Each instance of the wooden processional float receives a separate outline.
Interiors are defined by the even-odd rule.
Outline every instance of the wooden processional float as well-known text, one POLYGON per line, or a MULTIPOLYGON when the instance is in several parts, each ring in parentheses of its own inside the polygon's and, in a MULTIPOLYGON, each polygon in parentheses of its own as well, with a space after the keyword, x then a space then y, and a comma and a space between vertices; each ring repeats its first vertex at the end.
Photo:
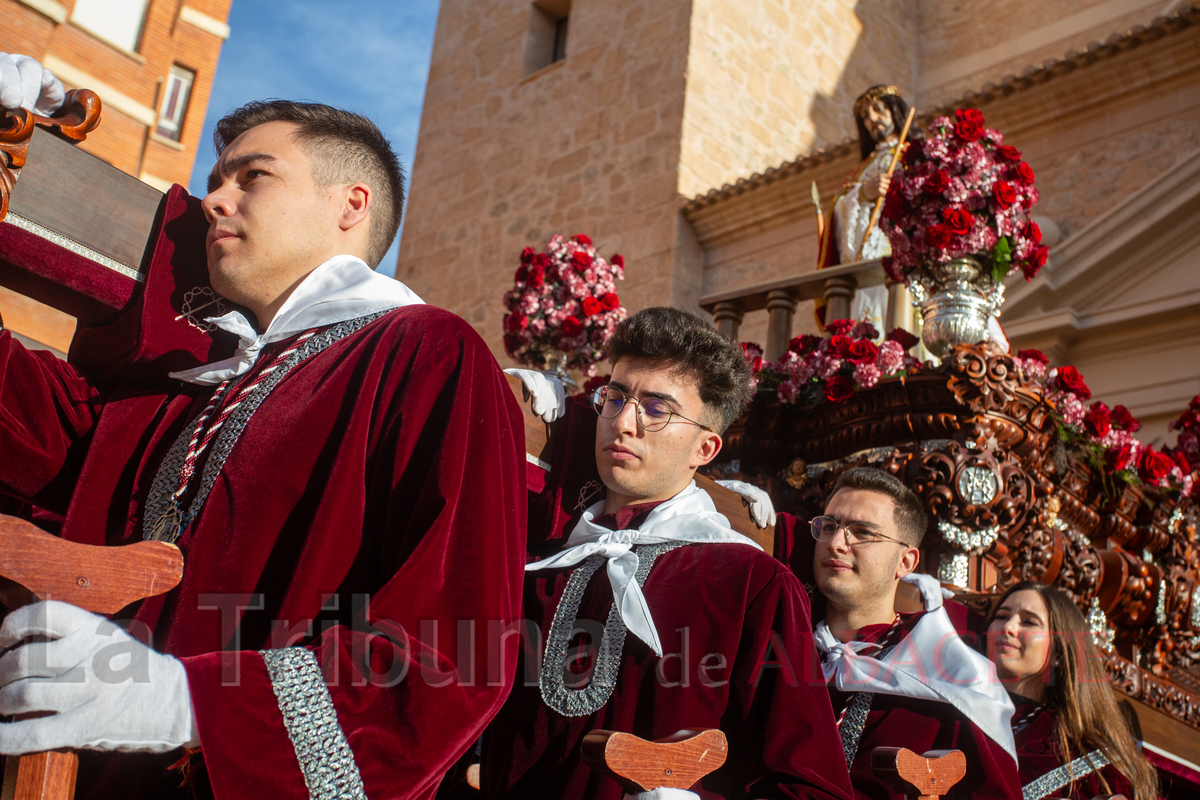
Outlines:
MULTIPOLYGON (((0 284, 77 318, 78 323, 68 360, 99 384, 130 375, 158 374, 210 362, 219 348, 194 313, 219 300, 208 284, 204 255, 207 224, 197 202, 176 186, 166 195, 73 147, 100 123, 101 101, 91 90, 68 91, 62 109, 49 119, 23 110, 5 111, 0 137, 0 284)), ((58 599, 104 615, 114 613, 137 601, 171 590, 182 580, 183 559, 175 546, 154 541, 112 548, 67 543, 16 517, 0 517, 0 602, 11 609, 39 599, 58 599)), ((721 731, 683 731, 662 742, 648 742, 622 732, 594 731, 583 745, 586 762, 633 790, 689 786, 724 763, 727 744, 721 731)), ((71 800, 78 759, 70 752, 54 752, 7 759, 1 800, 71 800)), ((962 774, 948 762, 901 751, 875 755, 881 770, 924 798, 944 794, 962 774)), ((772 551, 773 529, 760 530, 752 523, 744 499, 701 475, 696 478, 736 529, 772 551)), ((554 425, 544 424, 524 401, 526 448, 532 462, 550 465, 556 444, 554 425)), ((906 611, 918 608, 920 600, 913 589, 897 605, 906 611)), ((521 402, 528 399, 519 380, 509 377, 510 388, 521 402)))

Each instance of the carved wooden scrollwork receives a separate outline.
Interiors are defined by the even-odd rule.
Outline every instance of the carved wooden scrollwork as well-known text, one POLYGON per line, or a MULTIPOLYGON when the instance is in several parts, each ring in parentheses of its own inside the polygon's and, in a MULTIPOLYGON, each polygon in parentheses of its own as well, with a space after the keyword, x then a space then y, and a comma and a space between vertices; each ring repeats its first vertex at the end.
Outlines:
POLYGON ((10 200, 20 169, 24 166, 29 145, 35 126, 45 127, 71 142, 80 142, 99 125, 102 108, 101 100, 93 91, 77 88, 66 93, 63 105, 52 117, 41 116, 24 109, 5 110, 0 121, 0 152, 4 157, 0 162, 0 221, 6 217, 10 200))

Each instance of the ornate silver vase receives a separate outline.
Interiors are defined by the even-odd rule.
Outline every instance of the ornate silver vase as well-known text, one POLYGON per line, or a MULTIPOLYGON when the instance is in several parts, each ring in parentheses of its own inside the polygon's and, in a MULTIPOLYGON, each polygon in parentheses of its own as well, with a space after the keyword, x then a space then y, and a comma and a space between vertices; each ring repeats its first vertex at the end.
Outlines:
POLYGON ((994 281, 990 272, 975 257, 962 257, 943 263, 930 262, 909 276, 908 286, 913 298, 913 305, 920 310, 923 320, 922 340, 927 350, 940 359, 957 344, 974 344, 988 339, 989 318, 997 313, 1003 301, 1004 285, 994 281))
POLYGON ((578 388, 578 384, 569 375, 565 367, 569 354, 554 348, 547 347, 543 352, 545 359, 545 368, 541 370, 543 374, 557 378, 564 386, 569 393, 578 388))

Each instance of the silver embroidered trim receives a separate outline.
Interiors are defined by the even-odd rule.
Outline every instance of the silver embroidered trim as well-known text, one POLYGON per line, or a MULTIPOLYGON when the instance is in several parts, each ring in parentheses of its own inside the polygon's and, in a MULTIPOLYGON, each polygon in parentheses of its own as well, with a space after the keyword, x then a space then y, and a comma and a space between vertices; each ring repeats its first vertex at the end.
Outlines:
POLYGON ((969 575, 969 560, 967 555, 959 553, 942 553, 939 558, 938 575, 939 581, 961 587, 967 587, 969 575))
POLYGON ((260 651, 268 672, 288 736, 291 741, 310 796, 314 800, 367 800, 364 786, 350 746, 338 722, 333 702, 314 654, 301 646, 280 649, 260 651))
POLYGON ((9 211, 4 221, 90 260, 143 284, 147 277, 135 267, 118 261, 59 233, 9 211))
POLYGON ((1165 579, 1161 579, 1159 584, 1156 607, 1156 624, 1162 626, 1167 624, 1166 602, 1167 598, 1167 583, 1165 579))
POLYGON ((531 463, 548 472, 551 472, 551 465, 537 457, 529 453, 526 453, 527 462, 531 463))
POLYGON ((991 547, 998 538, 999 526, 995 525, 975 531, 970 531, 943 520, 938 520, 937 529, 948 543, 972 555, 979 555, 991 547))
POLYGON ((847 767, 851 767, 857 752, 873 699, 875 693, 862 691, 854 694, 849 701, 846 714, 839 729, 839 734, 843 748, 847 767))
POLYGON ((1043 775, 1023 787, 1023 800, 1040 800, 1073 781, 1082 778, 1107 766, 1111 762, 1101 750, 1095 750, 1043 775))
MULTIPOLYGON (((174 498, 181 467, 186 459, 189 442, 193 433, 191 426, 185 426, 168 452, 155 477, 146 504, 143 526, 143 539, 174 543, 200 513, 210 491, 222 469, 225 461, 252 415, 271 392, 296 365, 390 312, 386 310, 339 323, 312 336, 268 377, 250 391, 228 418, 214 439, 202 473, 198 490, 187 509, 179 509, 174 498)), ((229 396, 234 396, 236 384, 229 389, 229 396)))
POLYGON ((1109 653, 1113 651, 1115 636, 1115 632, 1110 626, 1106 615, 1100 607, 1097 598, 1093 599, 1086 618, 1093 643, 1100 649, 1109 653))
POLYGON ((1200 586, 1193 593, 1191 603, 1190 621, 1193 629, 1200 629, 1200 586))
MULTIPOLYGON (((593 555, 586 560, 573 571, 556 609, 548 636, 539 676, 539 685, 545 705, 564 716, 585 716, 596 712, 606 704, 615 688, 627 629, 622 620, 615 602, 609 612, 601 640, 596 649, 595 663, 588 685, 579 691, 566 688, 563 675, 566 668, 567 652, 581 601, 591 577, 608 560, 602 555, 593 555)), ((654 563, 660 555, 688 543, 678 541, 663 542, 635 548, 640 563, 634 577, 638 585, 643 586, 654 563)))

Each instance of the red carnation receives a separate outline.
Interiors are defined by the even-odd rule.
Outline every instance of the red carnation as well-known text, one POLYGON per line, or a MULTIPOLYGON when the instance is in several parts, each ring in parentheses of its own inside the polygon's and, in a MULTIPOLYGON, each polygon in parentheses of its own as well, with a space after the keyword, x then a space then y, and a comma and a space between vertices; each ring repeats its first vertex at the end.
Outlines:
POLYGON ((1017 178, 1027 184, 1032 184, 1035 179, 1035 174, 1031 167, 1026 162, 1022 161, 1017 163, 1014 169, 1017 178))
POLYGON ((902 162, 905 167, 911 167, 923 159, 923 151, 919 143, 915 143, 911 141, 906 142, 902 157, 902 162))
POLYGON ((563 321, 561 325, 561 330, 564 335, 570 337, 578 336, 583 330, 583 326, 579 319, 573 316, 568 316, 563 321))
POLYGON ((975 142, 984 135, 984 117, 978 109, 972 108, 956 110, 956 122, 954 126, 954 135, 964 142, 975 142))
POLYGON ((878 354, 878 348, 873 342, 867 339, 861 339, 853 342, 848 349, 846 359, 855 364, 869 364, 874 362, 878 354))
POLYGON ((1138 466, 1138 474, 1144 482, 1155 483, 1166 477, 1175 465, 1174 460, 1168 456, 1151 448, 1147 447, 1142 452, 1138 466))
POLYGON ((615 310, 619 307, 620 303, 618 295, 612 292, 608 292, 600 297, 600 302, 605 310, 615 310))
POLYGON ((622 255, 618 254, 614 254, 610 260, 610 263, 614 266, 619 267, 623 269, 625 265, 625 261, 622 255))
POLYGON ((520 258, 521 263, 526 265, 530 263, 535 255, 535 250, 531 247, 525 247, 522 252, 520 258))
POLYGON ((1075 394, 1082 402, 1090 399, 1091 393, 1079 371, 1074 366, 1065 366, 1058 369, 1055 376, 1056 385, 1059 390, 1075 394))
POLYGON ((885 272, 885 275, 890 279, 898 283, 903 283, 905 279, 903 268, 898 266, 893 256, 884 256, 881 260, 881 265, 885 272))
POLYGON ((1111 420, 1113 425, 1119 429, 1131 432, 1137 432, 1141 427, 1140 423, 1124 405, 1116 405, 1111 412, 1111 420))
POLYGON ((1009 208, 1017 201, 1017 193, 1016 189, 1011 183, 1004 181, 997 181, 994 190, 994 196, 998 204, 1003 208, 1009 208))
POLYGON ((582 272, 587 268, 593 264, 593 257, 585 251, 577 251, 572 255, 572 259, 578 271, 582 272))
POLYGON ((846 358, 854 341, 848 336, 839 334, 835 334, 829 339, 826 349, 826 353, 837 358, 846 358))
POLYGON ((517 269, 514 278, 515 282, 521 282, 525 281, 528 275, 528 268, 523 265, 517 269))
POLYGON ((1044 245, 1038 245, 1028 259, 1020 264, 1021 269, 1027 281, 1032 279, 1046 263, 1048 256, 1048 248, 1044 245))
POLYGON ((607 385, 611 379, 611 375, 599 375, 599 374, 587 380, 583 386, 582 392, 583 396, 590 396, 594 391, 607 385))
POLYGON ((1105 459, 1107 468, 1109 472, 1115 472, 1129 468, 1134 465, 1130 464, 1134 460, 1133 445, 1127 444, 1117 448, 1110 448, 1105 453, 1105 459))
POLYGON ((1025 238, 1029 239, 1036 243, 1042 243, 1042 232, 1039 225, 1034 220, 1029 220, 1029 221, 1025 228, 1024 233, 1025 238))
POLYGON ((839 403, 843 402, 853 394, 854 388, 854 384, 852 378, 839 374, 832 377, 827 381, 823 392, 826 400, 831 403, 839 403))
POLYGON ((1020 350, 1017 355, 1018 358, 1024 360, 1034 360, 1044 365, 1049 364, 1049 359, 1042 351, 1035 349, 1028 349, 1026 350, 1020 350))
POLYGON ((903 216, 907 211, 907 203, 902 190, 902 180, 898 177, 893 179, 886 194, 881 212, 884 219, 895 220, 903 216))
POLYGON ((949 187, 949 177, 946 171, 942 169, 939 169, 928 176, 923 186, 923 191, 928 194, 941 194, 949 187))
POLYGON ((1112 415, 1106 404, 1101 401, 1096 401, 1089 409, 1084 416, 1083 421, 1084 427, 1088 434, 1097 438, 1102 438, 1110 432, 1112 425, 1112 415))
POLYGON ((600 301, 593 297, 584 297, 581 303, 582 309, 586 316, 592 316, 602 311, 603 307, 600 301))
POLYGON ((974 224, 974 218, 967 210, 960 208, 944 208, 942 212, 942 216, 948 228, 955 234, 960 235, 965 235, 974 224))
POLYGON ((953 233, 948 226, 939 223, 934 225, 929 228, 926 234, 926 240, 931 247, 942 249, 950 245, 953 240, 953 233))
POLYGON ((544 270, 540 268, 535 268, 530 270, 527 277, 527 286, 535 288, 540 288, 544 282, 544 270))
POLYGON ((1023 156, 1017 148, 1007 145, 1001 145, 996 148, 996 151, 1000 157, 1010 162, 1019 162, 1023 156))
POLYGON ((572 238, 578 243, 584 245, 592 245, 593 243, 592 239, 585 234, 579 233, 581 234, 577 234, 572 238))
POLYGON ((835 336, 848 334, 855 324, 853 321, 845 319, 838 319, 827 323, 825 327, 830 334, 835 336))
POLYGON ((506 352, 509 356, 515 357, 517 352, 521 345, 517 336, 509 334, 505 334, 503 338, 504 345, 506 352))
POLYGON ((902 328, 895 328, 887 334, 887 340, 898 342, 905 351, 909 350, 919 342, 919 338, 902 328))
POLYGON ((527 316, 523 313, 515 312, 504 317, 503 322, 503 328, 506 333, 514 334, 527 328, 529 321, 527 316))
POLYGON ((552 262, 551 261, 550 256, 544 253, 538 253, 534 255, 531 263, 531 267, 534 268, 546 269, 550 267, 552 262))
POLYGON ((800 355, 806 355, 814 351, 819 345, 823 341, 823 337, 807 334, 802 334, 792 339, 789 343, 789 350, 800 355))

